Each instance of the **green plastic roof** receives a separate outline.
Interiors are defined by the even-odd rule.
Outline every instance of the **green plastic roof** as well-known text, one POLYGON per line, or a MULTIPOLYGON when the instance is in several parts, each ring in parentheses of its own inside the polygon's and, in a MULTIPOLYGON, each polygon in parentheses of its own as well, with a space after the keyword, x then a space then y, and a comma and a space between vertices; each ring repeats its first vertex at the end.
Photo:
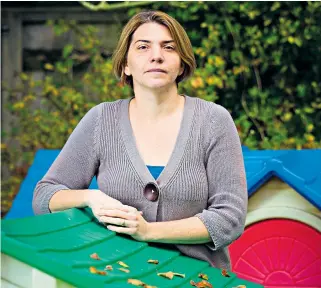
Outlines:
POLYGON ((247 288, 258 288, 263 286, 240 279, 233 273, 229 271, 230 277, 224 277, 219 269, 213 268, 206 262, 184 256, 177 251, 169 249, 154 247, 144 242, 138 242, 129 237, 119 235, 107 229, 97 222, 89 209, 70 209, 62 212, 18 219, 2 220, 1 237, 2 242, 1 251, 29 265, 79 288, 86 287, 110 287, 117 288, 136 287, 127 283, 128 278, 138 279, 149 285, 159 287, 192 287, 190 280, 197 282, 201 281, 197 274, 203 273, 208 275, 210 283, 216 288, 230 288, 245 284, 247 288), (156 275, 160 273, 170 271, 185 274, 185 278, 175 276, 172 280, 156 275), (106 265, 112 265, 113 271, 106 270, 107 275, 99 275, 90 273, 89 268, 91 266, 103 271, 106 265), (129 267, 129 274, 117 269, 121 267, 117 262, 120 261, 125 262, 129 267), (95 252, 102 260, 95 260, 89 256, 95 252), (159 265, 147 263, 149 259, 159 260, 159 265))

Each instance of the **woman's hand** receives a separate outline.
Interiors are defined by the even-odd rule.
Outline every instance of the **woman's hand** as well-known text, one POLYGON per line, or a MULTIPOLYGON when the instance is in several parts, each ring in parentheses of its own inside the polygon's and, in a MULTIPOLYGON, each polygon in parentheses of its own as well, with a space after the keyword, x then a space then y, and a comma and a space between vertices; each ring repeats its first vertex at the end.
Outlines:
POLYGON ((136 211, 132 211, 126 212, 122 210, 118 209, 101 209, 100 216, 100 221, 106 223, 108 229, 118 233, 126 234, 132 236, 135 240, 142 241, 147 241, 148 239, 147 237, 149 228, 149 224, 142 216, 140 212, 136 211))
POLYGON ((124 205, 119 201, 107 195, 101 191, 99 190, 88 190, 88 193, 86 193, 85 198, 85 202, 88 207, 90 207, 94 215, 97 219, 98 221, 103 222, 101 218, 102 214, 100 213, 103 211, 119 211, 125 213, 136 213, 137 209, 133 207, 125 205, 124 205))

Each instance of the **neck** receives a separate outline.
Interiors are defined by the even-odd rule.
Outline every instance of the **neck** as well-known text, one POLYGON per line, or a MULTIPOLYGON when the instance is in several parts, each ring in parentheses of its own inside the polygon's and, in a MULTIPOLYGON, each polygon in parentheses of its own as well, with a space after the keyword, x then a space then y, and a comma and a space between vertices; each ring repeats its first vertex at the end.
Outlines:
POLYGON ((170 115, 176 112, 181 106, 184 102, 183 97, 178 94, 176 84, 170 88, 155 90, 145 90, 140 87, 134 90, 135 98, 131 101, 130 105, 131 111, 141 118, 148 120, 156 120, 170 115))

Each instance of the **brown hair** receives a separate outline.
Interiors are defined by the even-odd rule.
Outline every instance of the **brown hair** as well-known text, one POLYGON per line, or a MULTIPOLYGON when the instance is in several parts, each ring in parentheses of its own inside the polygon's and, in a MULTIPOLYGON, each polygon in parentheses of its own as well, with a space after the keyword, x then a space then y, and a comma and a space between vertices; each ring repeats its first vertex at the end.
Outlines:
POLYGON ((163 25, 169 29, 171 35, 177 46, 177 50, 182 62, 184 69, 183 73, 177 77, 176 82, 177 84, 192 75, 196 67, 196 63, 191 43, 189 38, 183 27, 173 18, 164 12, 158 11, 144 11, 133 16, 126 25, 123 30, 112 58, 114 75, 121 80, 121 83, 130 85, 133 89, 133 83, 132 76, 127 76, 124 72, 127 59, 127 55, 132 39, 134 33, 142 24, 154 22, 163 25))

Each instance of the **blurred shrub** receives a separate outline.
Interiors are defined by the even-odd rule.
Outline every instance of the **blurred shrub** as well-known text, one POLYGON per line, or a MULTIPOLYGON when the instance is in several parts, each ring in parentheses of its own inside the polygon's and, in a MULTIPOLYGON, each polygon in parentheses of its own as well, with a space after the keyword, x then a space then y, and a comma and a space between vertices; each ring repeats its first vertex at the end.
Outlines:
MULTIPOLYGON (((321 2, 235 2, 227 1, 225 2, 178 2, 168 3, 166 7, 159 2, 153 7, 168 13, 180 22, 190 36, 197 59, 198 67, 194 77, 181 86, 181 91, 222 105, 230 111, 236 123, 242 143, 250 148, 259 149, 296 149, 321 147, 321 83, 320 79, 321 63, 321 29, 319 24, 321 17, 321 2)), ((133 9, 131 13, 135 13, 142 9, 133 9)))
MULTIPOLYGON (((243 145, 256 149, 296 149, 321 147, 320 49, 321 45, 321 31, 319 23, 321 16, 321 2, 156 2, 149 7, 161 10, 170 14, 184 26, 192 42, 198 65, 195 76, 180 84, 179 92, 198 97, 221 104, 230 111, 234 119, 243 145)), ((49 22, 58 36, 73 29, 79 39, 80 47, 75 48, 70 44, 66 45, 62 51, 61 60, 55 63, 44 63, 44 69, 47 73, 43 81, 36 81, 25 72, 20 75, 21 85, 9 91, 11 103, 7 108, 17 118, 10 131, 3 131, 2 157, 4 165, 8 165, 12 176, 2 181, 3 211, 7 210, 10 200, 15 194, 34 156, 34 152, 39 148, 60 149, 78 122, 89 109, 100 102, 129 97, 132 93, 129 87, 123 87, 113 75, 110 59, 106 57, 95 27, 89 26, 81 31, 75 22, 49 22), (80 67, 85 67, 83 73, 74 73, 80 67)), ((128 11, 130 16, 146 8, 133 8, 128 11)))

